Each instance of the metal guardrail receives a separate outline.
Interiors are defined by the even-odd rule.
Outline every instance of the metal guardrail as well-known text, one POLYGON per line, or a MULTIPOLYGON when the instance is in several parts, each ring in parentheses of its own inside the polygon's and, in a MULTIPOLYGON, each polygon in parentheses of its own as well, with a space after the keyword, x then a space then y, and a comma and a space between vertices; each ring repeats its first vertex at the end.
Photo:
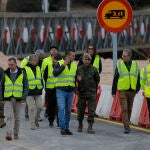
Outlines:
MULTIPOLYGON (((50 46, 54 45, 58 46, 59 50, 63 52, 69 48, 74 48, 78 53, 82 53, 86 49, 88 44, 92 43, 95 45, 99 52, 104 52, 112 48, 112 33, 105 31, 98 23, 96 17, 96 11, 90 11, 86 12, 72 12, 68 13, 64 12, 52 12, 47 14, 39 13, 0 13, 0 45, 1 49, 0 50, 6 54, 12 54, 19 55, 33 53, 37 49, 42 48, 45 52, 49 52, 50 46)), ((132 22, 128 28, 118 34, 118 48, 131 47, 138 49, 139 48, 150 48, 150 11, 135 11, 132 22)))

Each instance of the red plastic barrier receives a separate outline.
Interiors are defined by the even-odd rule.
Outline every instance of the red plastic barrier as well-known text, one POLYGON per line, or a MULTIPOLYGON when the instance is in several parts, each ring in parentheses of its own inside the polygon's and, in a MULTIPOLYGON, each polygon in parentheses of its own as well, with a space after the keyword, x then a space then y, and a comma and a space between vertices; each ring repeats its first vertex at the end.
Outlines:
POLYGON ((57 41, 61 41, 63 33, 62 27, 59 25, 57 27, 57 36, 56 34, 57 41))
POLYGON ((72 105, 71 111, 76 113, 77 111, 77 105, 76 107, 78 100, 78 95, 75 93, 74 93, 72 105))
POLYGON ((5 27, 4 32, 4 40, 6 44, 9 44, 10 40, 10 34, 9 27, 5 27))
POLYGON ((109 119, 117 120, 121 121, 122 119, 121 113, 121 109, 119 99, 119 95, 118 90, 115 97, 116 98, 114 98, 110 113, 109 117, 111 118, 109 119))
POLYGON ((17 28, 15 29, 14 30, 14 38, 16 43, 17 43, 20 35, 19 34, 19 29, 17 28))
POLYGON ((140 115, 138 122, 138 124, 139 126, 150 127, 149 113, 148 111, 147 102, 146 98, 144 96, 143 103, 141 110, 140 115))
POLYGON ((96 107, 100 98, 101 92, 101 86, 99 85, 97 89, 96 104, 96 107))
POLYGON ((31 33, 32 38, 35 42, 37 39, 37 32, 35 28, 32 28, 31 33))

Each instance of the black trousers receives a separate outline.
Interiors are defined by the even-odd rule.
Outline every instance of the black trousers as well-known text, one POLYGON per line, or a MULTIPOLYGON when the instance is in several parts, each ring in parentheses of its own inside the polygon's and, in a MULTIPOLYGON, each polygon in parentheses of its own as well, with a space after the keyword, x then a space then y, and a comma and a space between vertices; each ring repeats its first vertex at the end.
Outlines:
POLYGON ((56 89, 48 89, 50 90, 46 90, 45 98, 46 102, 46 114, 47 112, 49 122, 54 122, 55 118, 56 115, 57 117, 57 104, 56 93, 56 89))

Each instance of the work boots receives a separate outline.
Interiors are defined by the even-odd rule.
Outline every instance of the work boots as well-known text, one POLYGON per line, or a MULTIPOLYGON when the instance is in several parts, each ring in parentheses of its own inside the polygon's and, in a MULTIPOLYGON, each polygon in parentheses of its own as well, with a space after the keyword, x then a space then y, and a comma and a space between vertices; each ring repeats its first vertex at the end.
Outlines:
POLYGON ((79 123, 79 125, 77 130, 78 132, 82 132, 83 125, 82 121, 78 121, 79 123))
POLYGON ((95 132, 93 128, 92 129, 93 125, 93 121, 88 121, 88 126, 87 133, 91 134, 95 134, 95 132))

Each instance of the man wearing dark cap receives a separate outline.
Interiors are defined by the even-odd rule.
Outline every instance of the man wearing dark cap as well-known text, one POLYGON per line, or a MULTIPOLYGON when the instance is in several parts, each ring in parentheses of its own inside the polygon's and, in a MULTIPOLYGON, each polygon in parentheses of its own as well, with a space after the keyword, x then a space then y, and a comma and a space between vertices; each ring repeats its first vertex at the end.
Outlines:
MULTIPOLYGON (((53 63, 52 60, 52 56, 57 53, 58 53, 58 48, 55 46, 51 46, 50 49, 49 53, 51 54, 47 57, 45 59, 44 57, 41 67, 42 78, 43 77, 45 70, 47 66, 52 64, 53 63)), ((44 116, 47 117, 48 117, 48 112, 47 108, 48 102, 47 103, 48 100, 46 96, 45 97, 45 102, 46 108, 44 116)))
POLYGON ((43 73, 47 65, 52 63, 52 58, 53 54, 58 53, 58 48, 55 46, 51 46, 50 48, 50 52, 49 50, 50 55, 48 57, 44 58, 43 63, 42 61, 41 72, 43 73))
POLYGON ((91 62, 92 58, 89 53, 84 53, 83 57, 82 58, 83 63, 82 65, 78 67, 77 76, 78 88, 77 86, 78 100, 77 106, 78 110, 77 114, 77 119, 79 123, 78 130, 76 131, 81 132, 82 132, 83 124, 82 122, 84 118, 84 115, 86 106, 86 102, 88 102, 88 116, 87 120, 88 122, 88 126, 87 133, 94 134, 95 132, 93 128, 94 118, 95 114, 96 102, 96 97, 97 87, 99 83, 100 79, 99 73, 98 72, 96 68, 91 65, 91 62))

